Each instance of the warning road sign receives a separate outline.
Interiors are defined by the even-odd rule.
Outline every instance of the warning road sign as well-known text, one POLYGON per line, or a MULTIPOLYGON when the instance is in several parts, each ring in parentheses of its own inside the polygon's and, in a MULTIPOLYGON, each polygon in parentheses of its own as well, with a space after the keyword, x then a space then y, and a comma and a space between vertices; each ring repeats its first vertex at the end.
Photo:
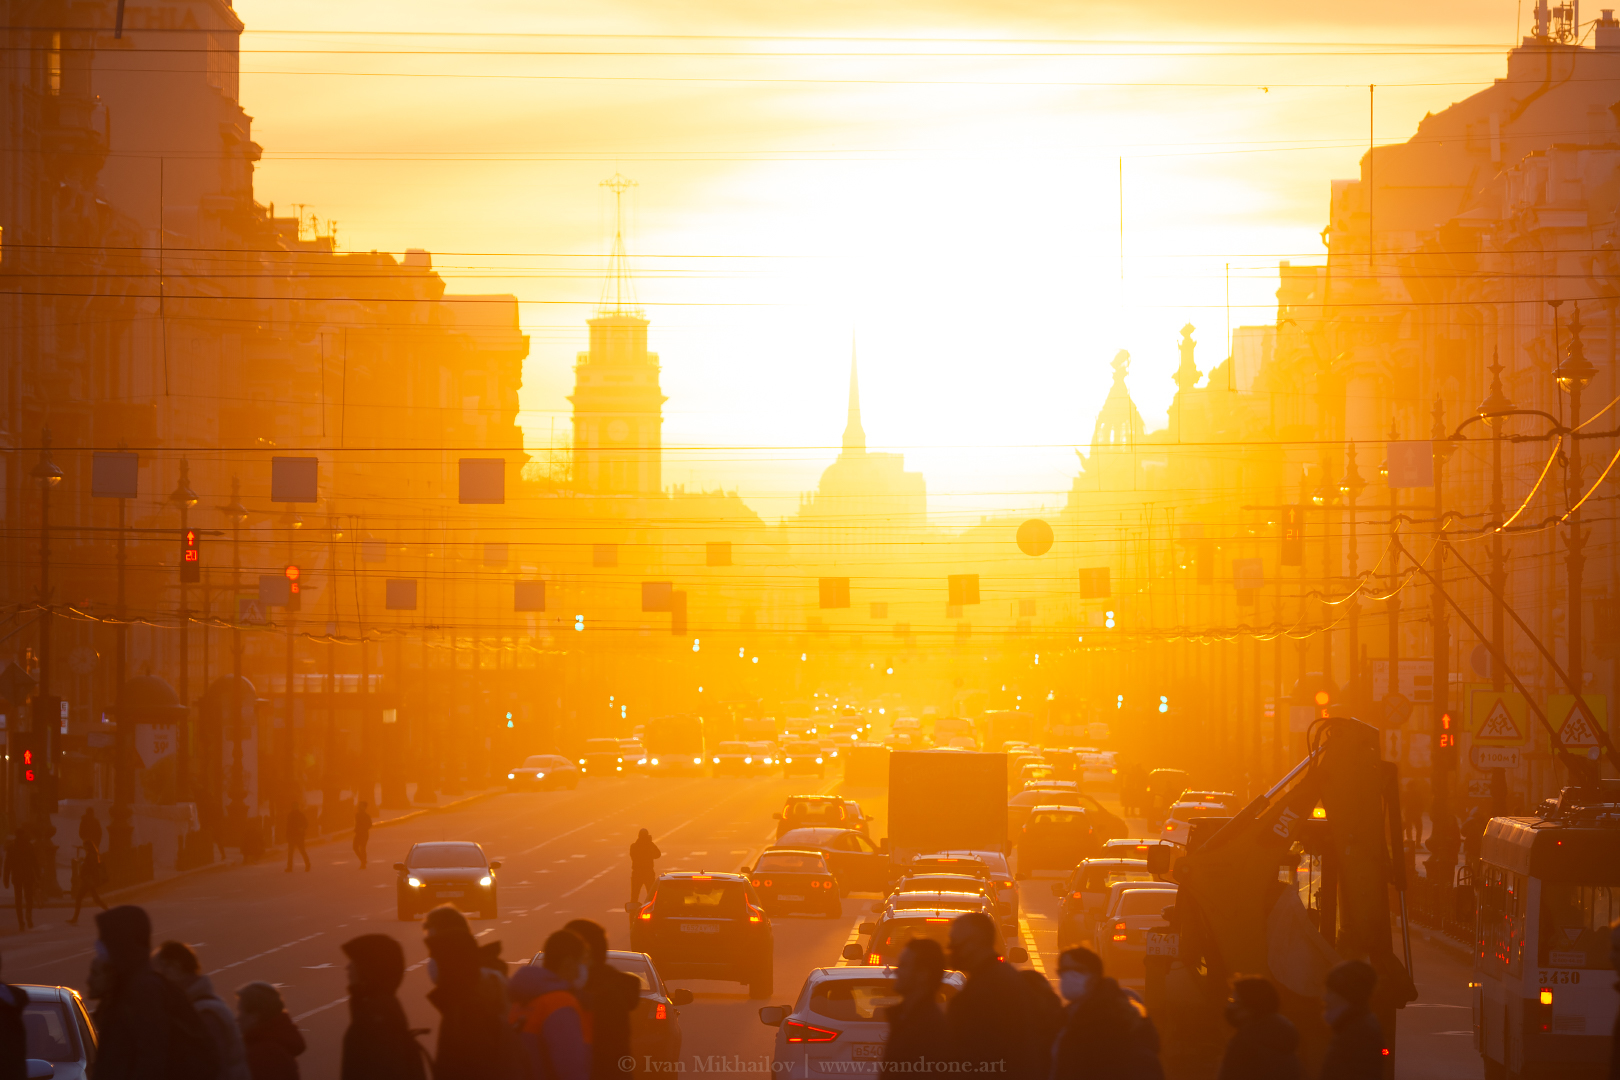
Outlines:
POLYGON ((1473 742, 1477 745, 1508 746, 1523 746, 1528 742, 1530 729, 1527 719, 1528 711, 1526 702, 1521 694, 1475 688, 1469 692, 1469 725, 1473 733, 1473 742))
POLYGON ((1579 702, 1571 695, 1554 695, 1549 698, 1549 719, 1557 732, 1558 744, 1566 748, 1594 747, 1601 744, 1599 730, 1607 730, 1606 697, 1602 695, 1585 695, 1579 702))
POLYGON ((237 623, 244 625, 265 625, 268 621, 265 612, 265 608, 257 594, 239 594, 237 598, 237 623))

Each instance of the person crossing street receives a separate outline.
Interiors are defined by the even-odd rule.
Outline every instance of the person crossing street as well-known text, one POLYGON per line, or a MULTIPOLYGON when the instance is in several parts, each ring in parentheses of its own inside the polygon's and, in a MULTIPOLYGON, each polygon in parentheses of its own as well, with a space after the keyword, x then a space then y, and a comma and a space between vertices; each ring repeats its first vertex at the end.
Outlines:
POLYGON ((360 870, 365 870, 367 866, 367 852, 372 824, 372 820, 365 801, 358 801, 356 808, 354 822, 353 850, 359 860, 360 870))
POLYGON ((73 916, 67 921, 69 925, 77 925, 85 898, 90 897, 103 910, 109 909, 99 894, 99 887, 104 876, 103 864, 96 844, 87 839, 84 844, 73 891, 75 906, 73 916))
POLYGON ((33 928, 33 909, 39 877, 38 859, 26 826, 19 826, 5 852, 3 871, 0 871, 0 883, 12 889, 19 932, 33 928))
POLYGON ((629 848, 631 867, 631 904, 642 904, 642 892, 644 888, 649 899, 656 890, 657 874, 653 863, 663 855, 646 828, 641 828, 636 840, 629 848))
POLYGON ((306 871, 311 871, 311 862, 306 847, 308 820, 300 804, 295 803, 289 812, 286 823, 287 845, 287 859, 286 872, 292 872, 295 852, 302 855, 306 871))

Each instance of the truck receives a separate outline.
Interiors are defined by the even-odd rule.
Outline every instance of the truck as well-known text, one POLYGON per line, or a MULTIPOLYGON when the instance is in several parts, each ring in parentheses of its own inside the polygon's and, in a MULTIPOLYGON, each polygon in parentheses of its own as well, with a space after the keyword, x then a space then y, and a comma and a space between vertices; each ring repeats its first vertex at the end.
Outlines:
POLYGON ((920 854, 948 850, 1007 851, 1006 754, 937 749, 895 752, 889 757, 889 847, 896 863, 905 863, 920 854))

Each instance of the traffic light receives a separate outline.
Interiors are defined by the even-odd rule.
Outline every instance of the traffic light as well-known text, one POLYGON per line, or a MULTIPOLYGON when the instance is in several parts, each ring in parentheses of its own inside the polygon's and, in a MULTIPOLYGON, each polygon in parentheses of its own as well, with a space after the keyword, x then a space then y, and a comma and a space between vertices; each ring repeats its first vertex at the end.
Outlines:
POLYGON ((184 534, 180 570, 180 583, 197 583, 201 581, 200 571, 201 565, 199 544, 196 529, 187 529, 184 534))
POLYGON ((1106 628, 1114 628, 1116 623, 1114 610, 1108 610, 1104 612, 1104 624, 1106 628))
POLYGON ((1116 698, 1116 709, 1122 709, 1124 701, 1124 694, 1118 694, 1116 698))
POLYGON ((301 610, 301 596, 300 569, 297 565, 289 564, 284 569, 284 575, 288 581, 289 596, 286 611, 291 612, 297 612, 301 610))
POLYGON ((1303 566, 1304 509, 1302 506, 1283 507, 1282 513, 1280 566, 1303 566))
POLYGON ((1436 744, 1437 764, 1448 770, 1455 766, 1458 749, 1457 732, 1453 715, 1449 711, 1440 713, 1437 721, 1436 744))
POLYGON ((1159 699, 1158 710, 1161 714, 1169 712, 1168 695, 1160 695, 1159 699))

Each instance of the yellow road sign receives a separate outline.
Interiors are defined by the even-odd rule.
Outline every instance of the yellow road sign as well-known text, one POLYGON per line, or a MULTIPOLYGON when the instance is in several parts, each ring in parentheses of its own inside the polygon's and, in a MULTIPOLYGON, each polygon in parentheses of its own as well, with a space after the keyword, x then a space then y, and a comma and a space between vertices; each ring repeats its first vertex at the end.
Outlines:
POLYGON ((1579 704, 1573 695, 1551 695, 1548 700, 1548 717, 1557 735, 1558 745, 1566 748, 1593 747, 1600 745, 1599 729, 1607 731, 1607 700, 1605 695, 1587 694, 1579 704))
POLYGON ((1475 745, 1504 746, 1523 746, 1528 743, 1530 731, 1527 703, 1522 695, 1512 692, 1498 692, 1488 689, 1476 689, 1469 690, 1469 726, 1475 745))

